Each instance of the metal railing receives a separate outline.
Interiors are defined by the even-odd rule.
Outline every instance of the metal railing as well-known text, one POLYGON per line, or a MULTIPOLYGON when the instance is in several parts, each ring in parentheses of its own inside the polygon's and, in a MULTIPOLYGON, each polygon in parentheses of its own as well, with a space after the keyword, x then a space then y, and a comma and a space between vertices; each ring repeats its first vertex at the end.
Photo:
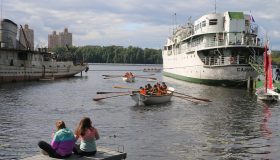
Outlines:
POLYGON ((237 55, 237 56, 228 57, 220 56, 217 57, 213 56, 207 56, 201 59, 205 66, 206 65, 211 66, 228 65, 248 64, 248 61, 245 56, 241 56, 237 55))
POLYGON ((262 57, 258 57, 250 56, 249 59, 249 63, 258 73, 263 75, 264 74, 264 70, 263 61, 262 57))

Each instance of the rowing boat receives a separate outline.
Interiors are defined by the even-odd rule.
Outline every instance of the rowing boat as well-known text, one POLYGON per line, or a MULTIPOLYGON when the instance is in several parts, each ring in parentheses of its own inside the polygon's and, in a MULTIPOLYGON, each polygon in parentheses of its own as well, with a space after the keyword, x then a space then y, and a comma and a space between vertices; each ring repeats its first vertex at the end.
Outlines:
POLYGON ((134 91, 133 91, 131 95, 130 95, 133 100, 137 102, 137 104, 152 105, 158 104, 165 103, 170 101, 173 95, 173 93, 175 89, 171 87, 168 87, 167 94, 161 95, 145 95, 138 93, 140 92, 134 91))
POLYGON ((135 82, 135 77, 134 76, 130 77, 123 76, 123 78, 122 76, 123 81, 128 82, 130 83, 135 82))

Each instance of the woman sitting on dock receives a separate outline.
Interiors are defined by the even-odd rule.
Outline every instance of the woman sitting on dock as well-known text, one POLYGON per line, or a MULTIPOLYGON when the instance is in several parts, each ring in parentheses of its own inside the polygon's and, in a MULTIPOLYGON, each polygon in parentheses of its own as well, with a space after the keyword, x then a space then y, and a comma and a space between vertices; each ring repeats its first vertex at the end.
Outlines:
POLYGON ((76 145, 73 151, 76 154, 84 156, 91 156, 95 155, 97 150, 95 141, 99 139, 99 135, 97 129, 92 126, 92 122, 89 117, 84 117, 80 122, 75 132, 76 139, 80 139, 81 141, 80 145, 76 145))
POLYGON ((57 131, 53 134, 53 138, 51 142, 51 145, 43 141, 40 141, 38 144, 41 149, 47 153, 50 157, 54 158, 58 158, 63 159, 71 156, 75 143, 76 140, 75 139, 74 135, 71 130, 68 129, 63 121, 59 120, 61 121, 57 121, 56 124, 57 131))

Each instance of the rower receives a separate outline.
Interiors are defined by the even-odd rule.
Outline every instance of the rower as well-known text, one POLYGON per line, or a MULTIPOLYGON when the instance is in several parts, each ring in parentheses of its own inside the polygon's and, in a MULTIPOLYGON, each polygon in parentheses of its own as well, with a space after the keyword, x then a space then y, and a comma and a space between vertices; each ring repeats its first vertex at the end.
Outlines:
POLYGON ((164 81, 163 83, 162 81, 162 88, 166 90, 167 90, 167 86, 164 81))
POLYGON ((145 87, 146 95, 150 95, 151 93, 149 87, 148 89, 148 85, 145 85, 145 87))
POLYGON ((124 77, 128 77, 129 75, 129 73, 127 71, 124 76, 124 77))
POLYGON ((162 88, 160 84, 158 82, 157 85, 157 91, 156 95, 160 96, 161 94, 162 96, 162 89, 160 88, 162 88))
POLYGON ((146 95, 146 92, 145 87, 144 89, 141 85, 139 92, 140 94, 145 95, 146 95))
POLYGON ((156 83, 152 89, 152 94, 155 95, 158 93, 158 89, 156 83))

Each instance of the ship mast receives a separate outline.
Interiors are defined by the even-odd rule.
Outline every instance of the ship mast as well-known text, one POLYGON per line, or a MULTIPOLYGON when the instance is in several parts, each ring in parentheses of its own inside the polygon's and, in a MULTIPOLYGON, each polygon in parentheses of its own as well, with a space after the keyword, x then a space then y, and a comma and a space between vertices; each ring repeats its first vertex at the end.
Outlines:
POLYGON ((173 33, 171 34, 174 34, 176 29, 177 24, 177 20, 176 13, 173 14, 172 23, 172 28, 173 32, 172 30, 173 33))
POLYGON ((3 0, 1 0, 1 21, 3 19, 2 16, 3 4, 3 0))
POLYGON ((214 8, 215 10, 215 14, 216 12, 216 0, 215 0, 214 8))

